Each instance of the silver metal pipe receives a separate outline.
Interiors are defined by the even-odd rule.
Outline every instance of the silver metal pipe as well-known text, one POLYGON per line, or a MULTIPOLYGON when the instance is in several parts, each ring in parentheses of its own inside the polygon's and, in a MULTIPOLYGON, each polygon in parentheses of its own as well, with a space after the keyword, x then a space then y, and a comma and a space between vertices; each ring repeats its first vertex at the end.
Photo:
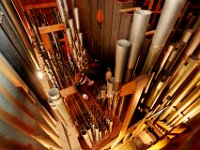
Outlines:
POLYGON ((98 142, 99 140, 99 127, 97 126, 95 126, 95 141, 98 142))
POLYGON ((76 26, 78 33, 80 32, 80 27, 79 14, 79 10, 76 6, 73 10, 74 16, 74 18, 76 26))
POLYGON ((159 56, 169 36, 171 32, 182 9, 186 1, 187 0, 175 0, 177 1, 171 0, 166 0, 164 4, 160 18, 156 29, 156 32, 152 40, 152 42, 145 62, 143 68, 142 73, 147 73, 151 72, 151 71, 159 56))
POLYGON ((62 116, 69 126, 73 127, 74 126, 75 126, 73 119, 71 115, 64 102, 63 98, 60 94, 59 90, 57 88, 54 88, 50 89, 48 93, 50 97, 50 98, 56 106, 58 109, 58 110, 62 116))
POLYGON ((69 10, 67 2, 67 0, 63 0, 64 10, 66 18, 69 19, 69 10))
POLYGON ((114 121, 110 120, 109 125, 109 132, 112 133, 113 126, 113 122, 114 121))
MULTIPOLYGON (((130 55, 128 61, 128 67, 127 65, 128 70, 132 70, 133 72, 133 69, 135 66, 138 56, 140 49, 141 49, 142 43, 144 39, 147 27, 151 13, 151 11, 145 10, 138 10, 134 12, 132 28, 131 35, 131 46, 130 55)), ((128 82, 130 80, 131 76, 126 76, 125 82, 128 82)), ((132 71, 131 73, 128 75, 131 75, 132 71)))
POLYGON ((62 6, 63 4, 62 5, 62 0, 56 0, 57 5, 59 10, 62 21, 63 22, 65 23, 66 22, 65 18, 65 14, 62 6))
POLYGON ((176 115, 178 115, 183 111, 189 106, 199 97, 200 97, 200 86, 196 87, 183 101, 184 102, 180 102, 182 103, 178 106, 177 107, 176 109, 178 110, 174 112, 168 116, 166 120, 168 121, 166 123, 168 124, 178 116, 176 115))
POLYGON ((75 30, 74 23, 73 19, 69 19, 68 22, 69 26, 71 30, 72 36, 73 41, 75 41, 76 37, 75 32, 74 28, 75 30))
POLYGON ((78 34, 79 38, 81 47, 83 47, 83 33, 80 33, 78 34))
POLYGON ((111 116, 114 117, 117 106, 118 100, 118 96, 120 85, 122 81, 124 69, 126 62, 129 50, 129 48, 131 44, 129 41, 123 39, 116 41, 116 53, 115 66, 115 70, 114 87, 114 91, 113 106, 111 116))
POLYGON ((174 98, 173 99, 170 106, 160 115, 159 119, 162 120, 172 111, 174 106, 175 106, 189 93, 196 85, 200 80, 200 70, 198 70, 198 71, 192 78, 188 84, 182 89, 178 95, 174 98))
POLYGON ((122 81, 123 74, 126 60, 127 60, 127 57, 129 52, 129 48, 131 44, 129 41, 122 39, 120 41, 119 39, 116 43, 116 52, 115 67, 115 77, 114 82, 117 83, 121 83, 122 81))
POLYGON ((73 42, 72 38, 72 34, 70 28, 67 28, 66 31, 68 41, 70 46, 72 46, 73 42))
POLYGON ((86 126, 86 130, 88 134, 91 141, 92 143, 94 141, 91 128, 89 127, 91 126, 86 126))
POLYGON ((86 143, 91 150, 92 147, 92 143, 86 130, 84 128, 81 132, 81 134, 83 137, 86 143))
POLYGON ((113 96, 113 87, 114 81, 114 77, 110 77, 107 81, 107 95, 109 98, 113 96))
POLYGON ((156 79, 160 73, 164 66, 171 53, 174 48, 174 45, 171 44, 171 46, 170 44, 166 52, 165 53, 163 58, 156 73, 155 78, 156 79))

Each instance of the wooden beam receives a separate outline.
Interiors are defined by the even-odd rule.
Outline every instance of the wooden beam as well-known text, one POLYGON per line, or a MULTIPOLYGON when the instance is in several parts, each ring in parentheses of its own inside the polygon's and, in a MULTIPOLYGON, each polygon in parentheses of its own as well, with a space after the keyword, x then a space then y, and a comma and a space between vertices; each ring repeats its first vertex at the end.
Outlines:
POLYGON ((64 24, 57 24, 53 25, 40 27, 38 27, 38 29, 41 35, 42 34, 46 34, 52 32, 61 31, 59 30, 64 30, 64 24))
POLYGON ((131 7, 133 8, 120 9, 120 12, 123 13, 133 12, 134 11, 141 10, 141 7, 131 7))
POLYGON ((67 98, 67 97, 76 93, 76 91, 73 86, 71 86, 69 87, 64 89, 60 91, 60 92, 62 96, 62 97, 67 98))
POLYGON ((52 7, 56 7, 58 5, 54 2, 50 2, 52 3, 45 3, 35 4, 25 5, 25 9, 27 10, 34 9, 39 9, 52 7))

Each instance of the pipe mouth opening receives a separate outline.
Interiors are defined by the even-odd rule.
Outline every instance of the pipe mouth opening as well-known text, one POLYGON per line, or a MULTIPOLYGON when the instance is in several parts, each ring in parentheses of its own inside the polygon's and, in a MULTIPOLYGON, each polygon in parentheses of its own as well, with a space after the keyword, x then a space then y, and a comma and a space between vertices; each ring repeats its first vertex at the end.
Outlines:
POLYGON ((108 80, 109 83, 114 83, 114 77, 110 77, 108 80))
POLYGON ((90 130, 91 129, 89 125, 87 125, 86 128, 86 130, 90 130))
POLYGON ((117 41, 117 45, 124 47, 129 47, 131 44, 128 40, 122 39, 117 41))
POLYGON ((57 88, 51 88, 48 93, 50 97, 53 97, 58 95, 59 93, 59 89, 57 88))
POLYGON ((85 129, 84 128, 81 132, 82 135, 86 135, 86 133, 87 133, 85 129))
POLYGON ((138 10, 134 12, 137 14, 142 15, 150 15, 152 12, 148 10, 138 10))
POLYGON ((199 60, 199 59, 196 55, 192 54, 191 53, 190 58, 194 60, 199 60))

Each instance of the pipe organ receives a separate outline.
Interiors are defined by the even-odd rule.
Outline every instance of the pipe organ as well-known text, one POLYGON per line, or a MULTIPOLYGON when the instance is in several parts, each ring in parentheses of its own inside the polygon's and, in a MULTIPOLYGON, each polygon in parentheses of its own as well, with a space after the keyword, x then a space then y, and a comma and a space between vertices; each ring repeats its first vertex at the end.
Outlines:
POLYGON ((28 4, 19 0, 0 0, 0 7, 0 113, 0 137, 1 141, 0 148, 17 149, 61 149, 65 150, 92 149, 111 149, 115 150, 126 149, 159 149, 163 148, 179 135, 189 132, 190 122, 200 115, 200 17, 199 12, 191 11, 192 3, 185 0, 159 0, 155 2, 151 0, 144 0, 143 4, 139 1, 131 1, 113 0, 109 2, 105 0, 88 1, 86 6, 78 0, 54 0, 50 2, 37 4, 28 4), (112 12, 112 17, 107 13, 112 12), (96 54, 103 55, 98 57, 96 54))

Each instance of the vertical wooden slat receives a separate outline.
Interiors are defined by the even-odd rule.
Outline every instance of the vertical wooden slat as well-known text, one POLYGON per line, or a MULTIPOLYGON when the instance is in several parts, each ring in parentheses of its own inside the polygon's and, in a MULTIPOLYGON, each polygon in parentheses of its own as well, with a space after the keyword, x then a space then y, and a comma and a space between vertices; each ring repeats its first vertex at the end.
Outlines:
POLYGON ((116 42, 119 38, 119 34, 121 21, 121 14, 120 9, 129 8, 133 6, 133 1, 126 2, 122 2, 118 0, 116 0, 114 1, 113 16, 112 29, 111 40, 111 44, 110 59, 112 60, 111 64, 111 66, 114 66, 114 64, 115 61, 112 61, 115 60, 115 50, 116 42))
POLYGON ((79 9, 80 15, 79 13, 80 17, 79 16, 80 20, 80 29, 81 27, 80 31, 83 33, 83 37, 84 43, 83 41, 84 48, 86 48, 89 53, 92 54, 92 40, 91 33, 92 27, 90 23, 90 19, 91 19, 90 15, 91 15, 89 3, 90 0, 76 0, 76 5, 79 9))
POLYGON ((121 21, 119 33, 119 39, 128 39, 130 35, 131 27, 132 20, 133 16, 133 14, 126 13, 122 13, 121 17, 121 21))
POLYGON ((101 49, 101 31, 96 18, 96 14, 98 7, 97 9, 97 4, 98 0, 92 0, 92 17, 93 29, 92 34, 93 32, 93 38, 94 46, 93 48, 94 58, 100 59, 101 49))
POLYGON ((104 23, 104 44, 103 48, 104 50, 104 56, 106 59, 106 63, 110 62, 109 53, 110 55, 110 42, 112 31, 113 10, 113 0, 105 0, 105 8, 104 23))

